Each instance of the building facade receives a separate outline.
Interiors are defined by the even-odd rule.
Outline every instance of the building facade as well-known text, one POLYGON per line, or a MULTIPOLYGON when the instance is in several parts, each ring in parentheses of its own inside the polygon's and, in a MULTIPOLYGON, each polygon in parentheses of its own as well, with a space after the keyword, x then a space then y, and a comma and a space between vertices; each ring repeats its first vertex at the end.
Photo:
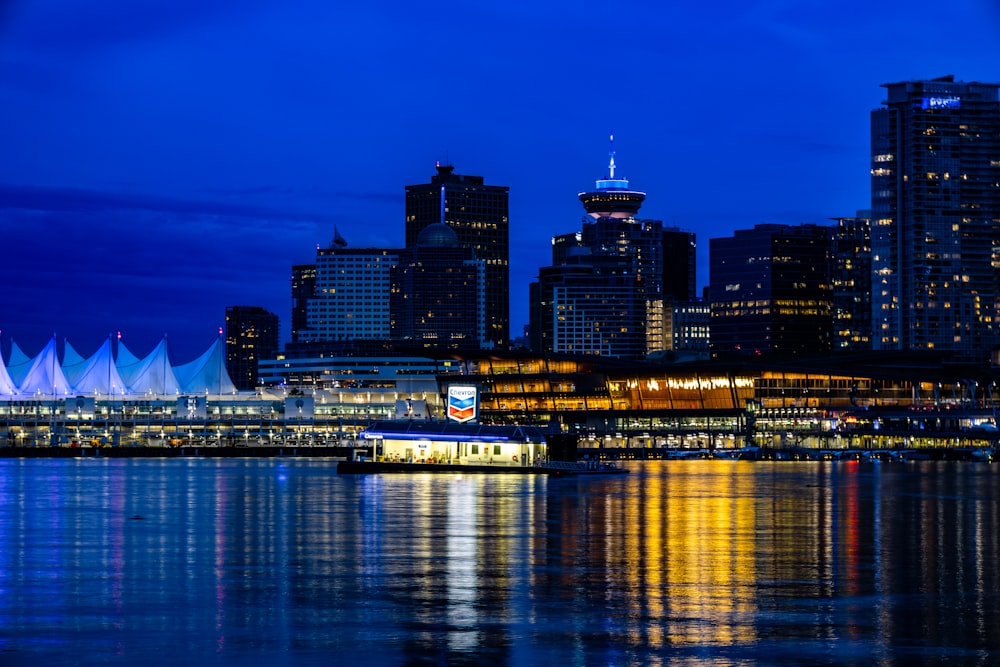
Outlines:
MULTIPOLYGON (((353 249, 333 243, 330 247, 317 250, 313 291, 312 296, 306 299, 306 327, 298 331, 294 342, 341 341, 357 339, 387 339, 391 337, 390 298, 391 270, 398 264, 401 250, 372 248, 353 249)), ((293 290, 296 283, 293 274, 293 290)))
POLYGON ((616 168, 612 149, 607 177, 596 180, 595 189, 578 194, 586 212, 580 231, 556 236, 552 240, 552 266, 540 268, 538 282, 530 285, 532 347, 540 353, 586 353, 637 359, 655 352, 672 348, 672 299, 674 290, 686 300, 694 290, 694 235, 674 228, 664 229, 661 221, 636 218, 646 193, 631 188, 628 180, 615 174, 616 168), (671 296, 666 297, 664 281, 671 281, 671 296), (671 255, 669 263, 664 254, 669 251, 671 255))
POLYGON ((814 225, 795 226, 763 224, 748 230, 737 230, 732 237, 710 239, 711 346, 715 353, 817 352, 831 349, 832 331, 832 298, 830 284, 831 231, 829 227, 814 225))
POLYGON ((998 342, 1000 239, 1000 104, 997 84, 957 82, 950 76, 936 79, 885 84, 887 100, 871 114, 872 245, 874 349, 885 350, 936 350, 967 358, 984 358, 998 342))
POLYGON ((629 261, 618 257, 596 256, 581 253, 570 257, 565 265, 540 268, 538 281, 529 286, 530 313, 529 334, 532 349, 559 353, 595 355, 628 359, 640 359, 646 356, 645 318, 646 306, 629 261))
POLYGON ((263 308, 255 306, 231 306, 226 308, 226 325, 225 329, 226 351, 226 369, 235 387, 240 390, 252 390, 259 385, 259 362, 264 359, 272 359, 277 355, 279 348, 279 319, 277 315, 263 308))
POLYGON ((697 291, 696 246, 696 234, 676 227, 664 227, 662 234, 662 287, 664 299, 676 304, 698 300, 697 291))
POLYGON ((833 346, 835 351, 852 350, 869 350, 872 346, 872 321, 871 298, 872 277, 871 262, 871 236, 870 211, 859 211, 854 218, 837 218, 833 231, 831 279, 833 306, 833 346))
POLYGON ((509 283, 509 188, 505 186, 486 185, 482 176, 457 175, 451 165, 439 165, 429 184, 406 185, 406 248, 415 247, 422 230, 432 224, 445 223, 455 231, 460 246, 474 250, 477 258, 484 262, 486 270, 486 339, 491 346, 506 347, 510 344, 509 283))
POLYGON ((680 352, 707 352, 710 348, 711 307, 707 301, 698 299, 687 301, 677 301, 673 303, 671 310, 672 314, 670 336, 672 343, 671 351, 680 352))
POLYGON ((307 264, 292 266, 291 290, 292 294, 291 331, 291 342, 299 342, 301 333, 308 328, 308 302, 312 299, 315 292, 316 278, 316 264, 307 264))
POLYGON ((486 263, 476 258, 474 249, 460 246, 455 231, 444 223, 435 223, 424 228, 419 235, 415 246, 400 253, 399 263, 391 269, 390 315, 393 340, 412 342, 415 346, 478 349, 486 348, 486 263))

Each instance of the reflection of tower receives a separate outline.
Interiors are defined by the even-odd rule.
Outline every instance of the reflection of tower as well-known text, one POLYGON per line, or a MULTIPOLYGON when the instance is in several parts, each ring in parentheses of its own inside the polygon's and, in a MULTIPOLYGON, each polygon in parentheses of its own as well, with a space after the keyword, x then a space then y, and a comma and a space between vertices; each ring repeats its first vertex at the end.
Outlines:
POLYGON ((483 177, 456 174, 452 166, 439 164, 430 184, 406 185, 406 248, 415 248, 422 230, 431 224, 444 223, 454 231, 461 247, 474 249, 476 258, 485 262, 486 318, 486 339, 491 345, 506 346, 509 341, 509 263, 508 186, 485 185, 483 177))

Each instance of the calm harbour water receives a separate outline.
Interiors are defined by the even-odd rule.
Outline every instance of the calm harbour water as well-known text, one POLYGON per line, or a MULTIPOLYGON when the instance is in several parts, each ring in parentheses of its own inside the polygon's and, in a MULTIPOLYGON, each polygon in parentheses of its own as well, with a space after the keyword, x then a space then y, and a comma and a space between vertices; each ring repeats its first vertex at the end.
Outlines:
POLYGON ((678 461, 629 463, 631 474, 612 478, 562 479, 500 475, 336 476, 336 463, 317 459, 0 460, 0 665, 396 665, 441 664, 542 665, 999 664, 1000 653, 1000 466, 981 463, 882 464, 782 462, 678 461))

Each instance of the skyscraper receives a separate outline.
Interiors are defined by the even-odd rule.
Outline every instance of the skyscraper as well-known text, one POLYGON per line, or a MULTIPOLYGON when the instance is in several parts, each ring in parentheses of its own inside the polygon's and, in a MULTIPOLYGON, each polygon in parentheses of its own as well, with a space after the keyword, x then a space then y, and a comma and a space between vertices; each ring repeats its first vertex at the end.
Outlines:
POLYGON ((997 84, 955 82, 952 76, 937 79, 884 84, 888 95, 883 107, 871 113, 872 243, 872 306, 875 349, 934 349, 968 359, 982 359, 998 342, 1000 304, 1000 104, 997 84))
POLYGON ((258 364, 261 359, 275 359, 279 348, 279 319, 277 315, 258 306, 231 306, 226 308, 226 369, 234 385, 241 390, 252 390, 258 385, 258 364))
POLYGON ((664 227, 662 238, 663 275, 662 284, 664 298, 675 303, 691 302, 697 299, 696 246, 696 233, 684 231, 676 227, 664 227))
POLYGON ((445 224, 437 223, 422 229, 415 246, 400 252, 399 263, 390 270, 391 284, 390 309, 392 339, 433 348, 456 348, 479 349, 485 347, 485 262, 476 258, 474 250, 460 246, 455 231, 445 224))
MULTIPOLYGON (((347 248, 345 243, 335 242, 328 247, 317 249, 313 290, 313 295, 305 300, 306 327, 297 331, 296 343, 310 343, 326 341, 375 340, 391 338, 390 313, 390 296, 391 272, 398 262, 401 249, 347 248)), ((296 284, 295 275, 310 275, 297 266, 298 271, 293 271, 293 291, 296 284)))
POLYGON ((455 231, 460 246, 473 249, 477 258, 486 263, 486 340, 493 346, 506 347, 510 342, 509 255, 508 186, 485 185, 483 177, 455 174, 452 165, 439 165, 429 184, 406 185, 406 248, 415 248, 422 229, 429 225, 443 222, 455 231))
POLYGON ((308 264, 306 265, 296 265, 292 267, 292 302, 291 325, 291 341, 295 343, 299 342, 301 333, 308 328, 307 312, 309 300, 313 298, 316 282, 316 264, 308 264))
POLYGON ((833 311, 833 346, 835 350, 870 350, 872 331, 871 289, 872 283, 871 260, 871 236, 870 211, 859 211, 854 218, 836 218, 837 224, 833 229, 833 239, 831 271, 831 280, 833 311))
POLYGON ((763 224, 748 230, 737 230, 732 237, 710 239, 711 348, 722 353, 789 352, 821 352, 830 350, 832 332, 830 274, 829 260, 831 244, 829 227, 814 225, 795 226, 763 224))
POLYGON ((645 302, 630 261, 617 256, 594 255, 584 249, 568 256, 565 264, 540 268, 538 281, 529 285, 530 311, 529 337, 533 351, 548 353, 590 354, 628 359, 643 359, 646 355, 645 317, 646 313, 645 302))
MULTIPOLYGON (((661 221, 640 219, 636 217, 646 197, 645 193, 631 188, 628 180, 616 174, 615 153, 612 146, 607 176, 596 180, 595 189, 578 194, 586 212, 580 232, 557 235, 552 240, 552 266, 540 269, 538 282, 530 287, 532 348, 540 352, 580 352, 630 358, 643 358, 650 353, 671 348, 671 309, 665 301, 663 285, 666 276, 675 281, 675 274, 666 270, 663 250, 675 237, 666 233, 661 221)), ((671 227, 672 232, 684 235, 686 250, 678 275, 693 267, 693 236, 671 227)), ((676 279, 683 283, 681 291, 689 290, 687 275, 676 279)))

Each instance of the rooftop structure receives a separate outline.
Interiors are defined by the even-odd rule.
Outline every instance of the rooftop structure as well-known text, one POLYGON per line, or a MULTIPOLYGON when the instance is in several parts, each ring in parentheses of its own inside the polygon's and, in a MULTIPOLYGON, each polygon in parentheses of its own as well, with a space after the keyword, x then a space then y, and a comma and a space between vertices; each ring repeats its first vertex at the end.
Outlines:
POLYGON ((60 361, 54 335, 45 347, 31 359, 23 373, 17 372, 18 381, 14 381, 8 367, 0 370, 0 400, 59 399, 74 396, 107 397, 122 399, 131 397, 176 396, 183 394, 235 394, 237 390, 226 371, 224 342, 221 336, 199 357, 185 364, 175 365, 170 361, 165 337, 147 356, 140 359, 131 353, 121 341, 117 340, 117 357, 112 353, 112 338, 108 338, 93 355, 83 360, 67 343, 65 357, 60 361))
POLYGON ((580 193, 578 196, 589 216, 596 219, 601 217, 624 218, 634 217, 638 212, 646 196, 644 192, 630 189, 628 180, 615 175, 616 166, 614 158, 615 154, 612 134, 611 139, 610 161, 608 168, 608 177, 595 180, 595 190, 580 193))

